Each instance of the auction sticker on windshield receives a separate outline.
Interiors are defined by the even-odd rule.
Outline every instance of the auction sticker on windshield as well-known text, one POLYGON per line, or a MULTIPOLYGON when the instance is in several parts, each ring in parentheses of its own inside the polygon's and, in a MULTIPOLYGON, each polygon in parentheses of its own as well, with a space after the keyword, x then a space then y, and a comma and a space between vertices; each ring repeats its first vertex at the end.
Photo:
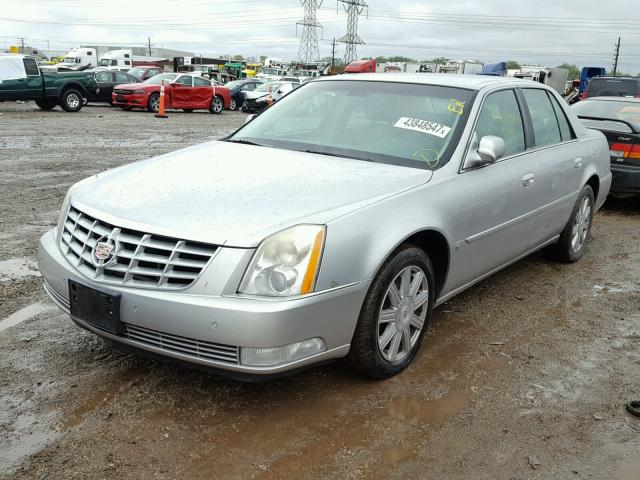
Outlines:
POLYGON ((447 137, 451 130, 451 128, 435 122, 407 117, 401 117, 393 127, 406 129, 420 132, 435 136, 443 139, 447 137))

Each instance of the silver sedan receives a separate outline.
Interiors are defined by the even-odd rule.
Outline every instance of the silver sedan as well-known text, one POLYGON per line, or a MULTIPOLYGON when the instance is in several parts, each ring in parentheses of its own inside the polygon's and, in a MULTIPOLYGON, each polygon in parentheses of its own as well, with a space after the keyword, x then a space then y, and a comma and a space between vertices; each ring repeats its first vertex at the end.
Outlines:
POLYGON ((80 326, 120 346, 241 377, 267 377, 345 356, 358 371, 382 379, 405 369, 417 353, 434 308, 502 268, 542 248, 560 261, 575 262, 585 254, 593 216, 605 200, 611 184, 608 143, 601 133, 586 129, 553 90, 527 81, 468 75, 365 74, 327 78, 307 83, 246 124, 230 137, 115 169, 81 181, 68 190, 57 227, 41 237, 38 264, 50 297, 80 326))

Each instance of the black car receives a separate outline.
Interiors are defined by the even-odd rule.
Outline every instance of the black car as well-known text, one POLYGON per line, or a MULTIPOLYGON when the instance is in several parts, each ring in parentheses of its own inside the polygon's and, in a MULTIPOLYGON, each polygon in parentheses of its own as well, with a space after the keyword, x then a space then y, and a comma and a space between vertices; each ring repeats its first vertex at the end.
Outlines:
POLYGON ((253 91, 264 82, 258 79, 253 78, 249 79, 237 80, 226 83, 224 86, 230 90, 231 96, 231 104, 229 108, 231 110, 236 110, 241 107, 244 102, 244 92, 253 91))
POLYGON ((597 97, 582 101, 572 106, 573 110, 587 127, 603 132, 609 142, 611 165, 611 171, 614 177, 610 192, 615 196, 625 196, 640 195, 640 98, 602 97, 597 97))
POLYGON ((95 78, 97 85, 97 89, 95 93, 89 93, 86 99, 89 102, 106 102, 111 103, 113 87, 120 84, 140 83, 140 80, 133 76, 125 72, 112 70, 104 70, 95 73, 95 78))
POLYGON ((605 96, 610 97, 640 97, 640 78, 630 77, 596 77, 591 79, 585 92, 582 97, 583 99, 597 97, 601 97, 605 96))

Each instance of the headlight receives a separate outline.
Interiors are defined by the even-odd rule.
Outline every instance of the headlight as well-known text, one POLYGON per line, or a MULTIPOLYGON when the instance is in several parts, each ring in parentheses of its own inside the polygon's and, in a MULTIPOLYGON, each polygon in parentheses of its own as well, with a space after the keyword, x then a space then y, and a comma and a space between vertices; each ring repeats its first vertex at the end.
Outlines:
POLYGON ((325 238, 325 227, 318 225, 298 225, 270 236, 261 243, 251 261, 240 285, 239 292, 244 294, 264 296, 295 296, 313 292, 318 274, 325 238))
POLYGON ((57 226, 57 236, 59 237, 62 231, 62 226, 65 220, 69 206, 71 196, 87 184, 92 182, 96 179, 98 175, 94 175, 72 185, 68 190, 64 198, 62 206, 59 215, 57 226))

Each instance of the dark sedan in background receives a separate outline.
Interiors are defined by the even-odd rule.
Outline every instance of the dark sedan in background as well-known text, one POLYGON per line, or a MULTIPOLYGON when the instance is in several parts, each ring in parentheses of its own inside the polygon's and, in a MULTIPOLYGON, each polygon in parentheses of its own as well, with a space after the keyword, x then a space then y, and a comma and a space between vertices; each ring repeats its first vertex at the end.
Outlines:
POLYGON ((95 73, 95 79, 97 84, 97 88, 95 92, 88 92, 85 103, 92 102, 99 102, 112 103, 112 94, 114 86, 121 84, 137 83, 141 81, 133 76, 125 72, 112 70, 103 70, 95 73))
POLYGON ((225 84, 225 87, 229 89, 231 94, 231 99, 230 110, 236 110, 242 106, 245 96, 245 92, 253 91, 265 82, 259 79, 251 78, 252 79, 247 79, 232 81, 225 84))
POLYGON ((575 104, 572 109, 587 127, 601 131, 607 138, 610 150, 611 170, 613 177, 611 195, 620 197, 627 196, 640 195, 640 98, 604 97, 595 97, 575 104))

